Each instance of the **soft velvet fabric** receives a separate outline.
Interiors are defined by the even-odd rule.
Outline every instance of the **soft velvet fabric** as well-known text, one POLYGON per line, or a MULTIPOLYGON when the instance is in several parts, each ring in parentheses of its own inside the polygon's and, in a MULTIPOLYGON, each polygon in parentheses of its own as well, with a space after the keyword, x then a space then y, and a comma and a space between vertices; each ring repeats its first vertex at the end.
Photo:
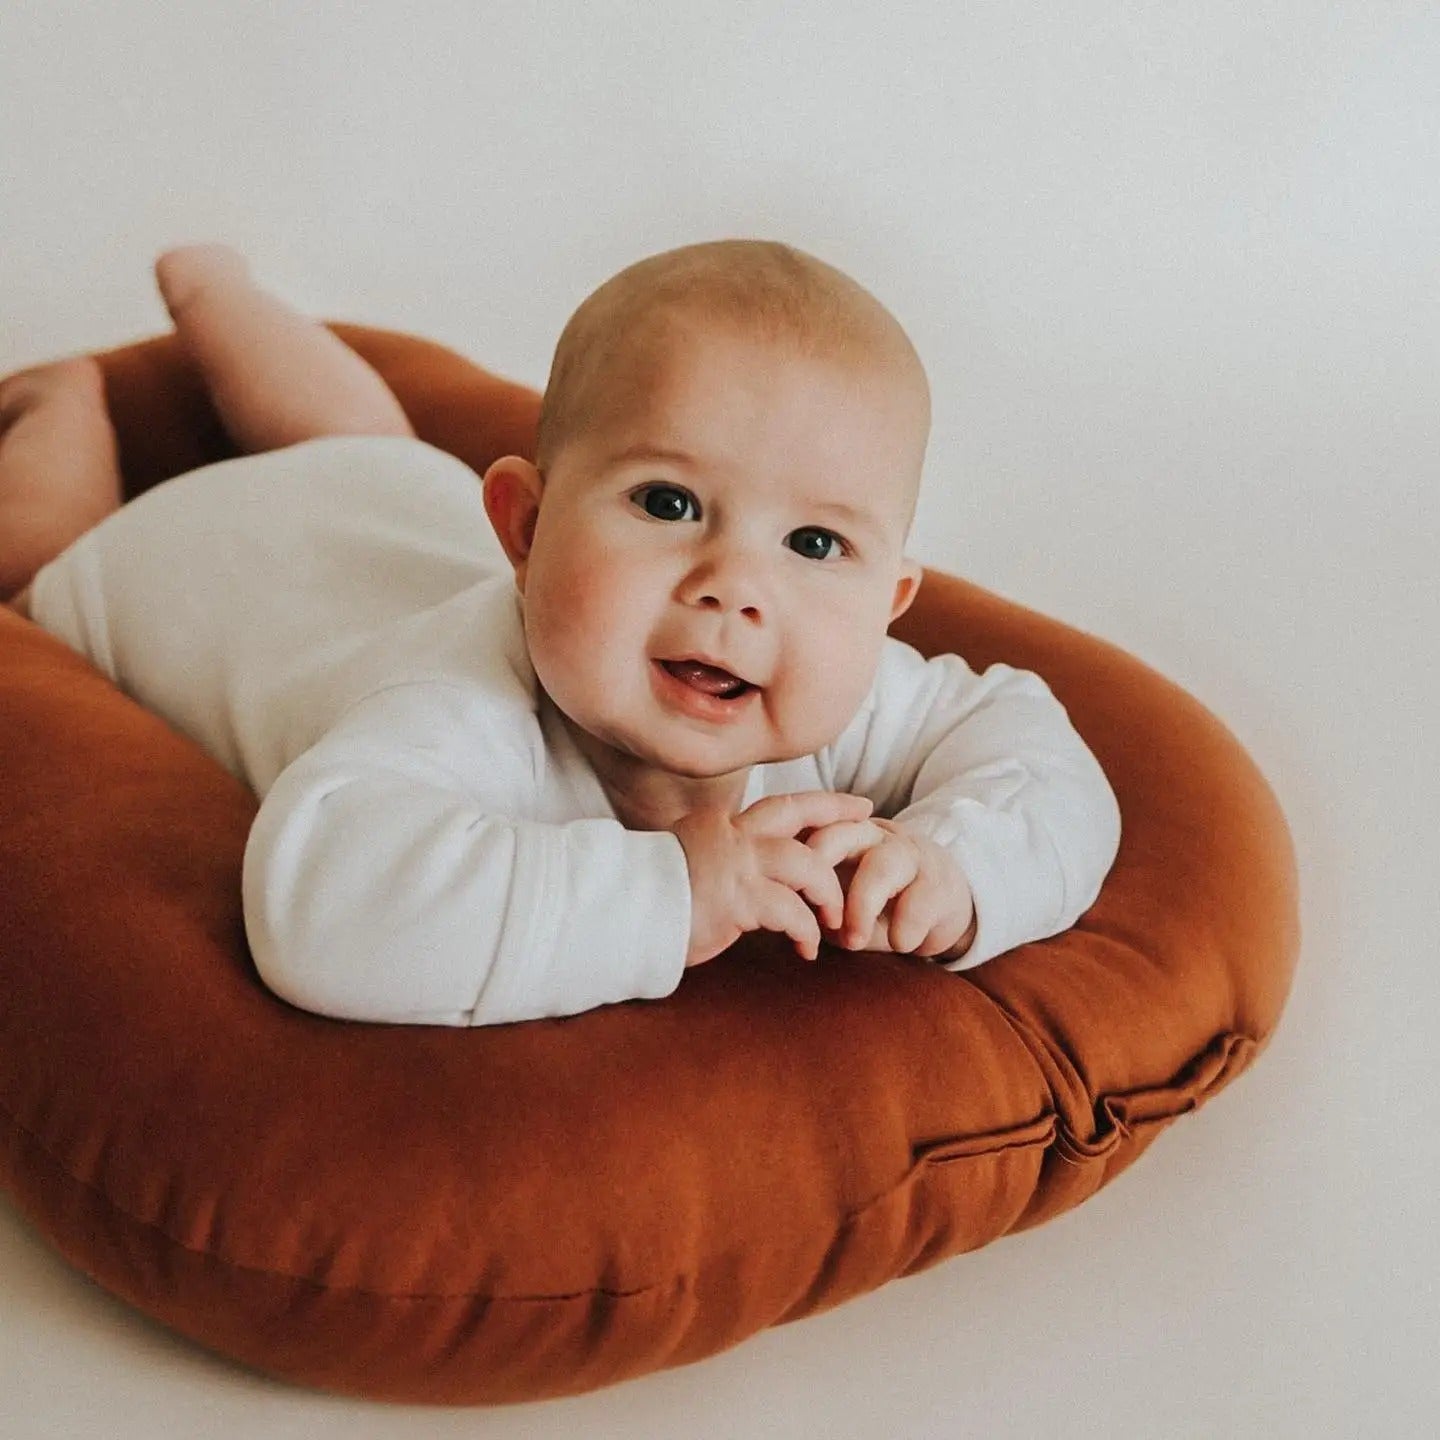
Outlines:
MULTIPOLYGON (((520 1401, 581 1391, 710 1355, 768 1326, 805 1316, 1075 1206, 1135 1160, 1164 1128, 1242 1073, 1272 1035, 1288 990, 1299 943, 1294 850, 1272 791, 1232 735, 1193 698, 1123 651, 953 577, 933 572, 894 633, 927 653, 953 648, 979 669, 998 659, 1042 674, 1106 769, 1123 807, 1123 848, 1098 901, 1073 930, 957 976, 912 958, 827 952, 819 965, 797 962, 783 937, 753 936, 687 977, 673 997, 516 1026, 465 1030, 348 1025, 290 1009, 255 978, 241 927, 238 873, 254 800, 245 789, 52 638, 0 608, 0 1177, 15 1203, 72 1263, 139 1309, 215 1350, 293 1381, 384 1399, 460 1403, 520 1401)), ((398 392, 421 435, 482 470, 497 454, 531 449, 539 399, 431 343, 386 332, 335 326, 398 392)), ((174 341, 164 337, 102 355, 129 492, 232 452, 174 341)))

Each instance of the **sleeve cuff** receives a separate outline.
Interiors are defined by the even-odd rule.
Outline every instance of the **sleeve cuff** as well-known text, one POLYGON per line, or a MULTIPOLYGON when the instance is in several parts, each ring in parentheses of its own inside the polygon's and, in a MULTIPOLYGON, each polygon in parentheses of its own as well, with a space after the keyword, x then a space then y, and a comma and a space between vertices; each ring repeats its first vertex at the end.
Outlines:
POLYGON ((502 987, 487 986, 478 997, 470 1023, 482 1024, 567 1015, 626 1000, 664 998, 675 991, 683 975, 691 921, 689 873, 680 841, 670 832, 628 831, 614 820, 583 820, 559 826, 521 823, 518 838, 523 855, 515 874, 525 878, 524 891, 513 896, 510 909, 527 931, 505 950, 530 957, 530 964, 509 968, 502 987))

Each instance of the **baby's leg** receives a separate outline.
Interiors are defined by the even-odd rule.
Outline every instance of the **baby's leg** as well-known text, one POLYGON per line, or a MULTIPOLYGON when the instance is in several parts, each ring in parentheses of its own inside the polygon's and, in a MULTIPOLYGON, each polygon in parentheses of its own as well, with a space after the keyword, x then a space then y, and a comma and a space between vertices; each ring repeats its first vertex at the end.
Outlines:
POLYGON ((242 450, 255 453, 326 435, 369 434, 411 436, 414 432, 393 392, 366 362, 322 325, 302 315, 252 282, 246 263, 238 253, 222 245, 200 245, 169 251, 156 262, 156 280, 182 342, 200 369, 227 433, 242 450))
POLYGON ((122 492, 115 437, 106 406, 102 372, 94 359, 81 356, 21 372, 0 383, 0 599, 27 613, 25 594, 33 574, 120 505, 122 492))

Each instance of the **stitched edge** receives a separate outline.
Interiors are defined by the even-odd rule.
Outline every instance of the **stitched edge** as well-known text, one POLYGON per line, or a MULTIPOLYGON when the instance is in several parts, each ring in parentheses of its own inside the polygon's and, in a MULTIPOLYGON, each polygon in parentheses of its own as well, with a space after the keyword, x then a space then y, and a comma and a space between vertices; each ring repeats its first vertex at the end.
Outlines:
MULTIPOLYGON (((2 1099, 0 1110, 21 1143, 40 1155, 60 1179, 94 1197, 108 1210, 129 1224, 157 1236, 175 1248, 221 1267, 336 1294, 354 1294, 383 1300, 436 1301, 470 1300, 491 1303, 547 1303, 597 1297, 620 1300, 666 1291, 683 1291, 691 1287, 690 1277, 682 1274, 667 1283, 657 1282, 629 1290, 618 1290, 600 1286, 548 1294, 508 1295, 469 1290, 446 1292, 389 1290, 354 1284, 335 1284, 314 1277, 230 1259, 213 1250, 199 1249, 186 1244, 160 1225, 134 1214, 92 1183, 72 1173, 2 1099)), ((42 1233, 49 1234, 27 1211, 21 1210, 42 1233)))

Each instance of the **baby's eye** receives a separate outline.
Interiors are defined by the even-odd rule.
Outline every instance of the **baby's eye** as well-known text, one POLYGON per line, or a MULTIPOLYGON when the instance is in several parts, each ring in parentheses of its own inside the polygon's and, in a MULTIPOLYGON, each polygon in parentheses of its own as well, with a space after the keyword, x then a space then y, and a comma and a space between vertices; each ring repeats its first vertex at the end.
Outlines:
POLYGON ((796 553, 810 559, 825 560, 844 553, 844 541, 837 535, 820 527, 803 527, 792 532, 787 539, 796 553))
POLYGON ((661 484, 651 484, 643 487, 632 494, 631 499, 641 505, 648 514, 655 518, 665 520, 681 520, 689 518, 698 518, 698 505, 688 491, 676 486, 661 484), (692 517, 686 514, 688 506, 694 506, 696 514, 692 517))

